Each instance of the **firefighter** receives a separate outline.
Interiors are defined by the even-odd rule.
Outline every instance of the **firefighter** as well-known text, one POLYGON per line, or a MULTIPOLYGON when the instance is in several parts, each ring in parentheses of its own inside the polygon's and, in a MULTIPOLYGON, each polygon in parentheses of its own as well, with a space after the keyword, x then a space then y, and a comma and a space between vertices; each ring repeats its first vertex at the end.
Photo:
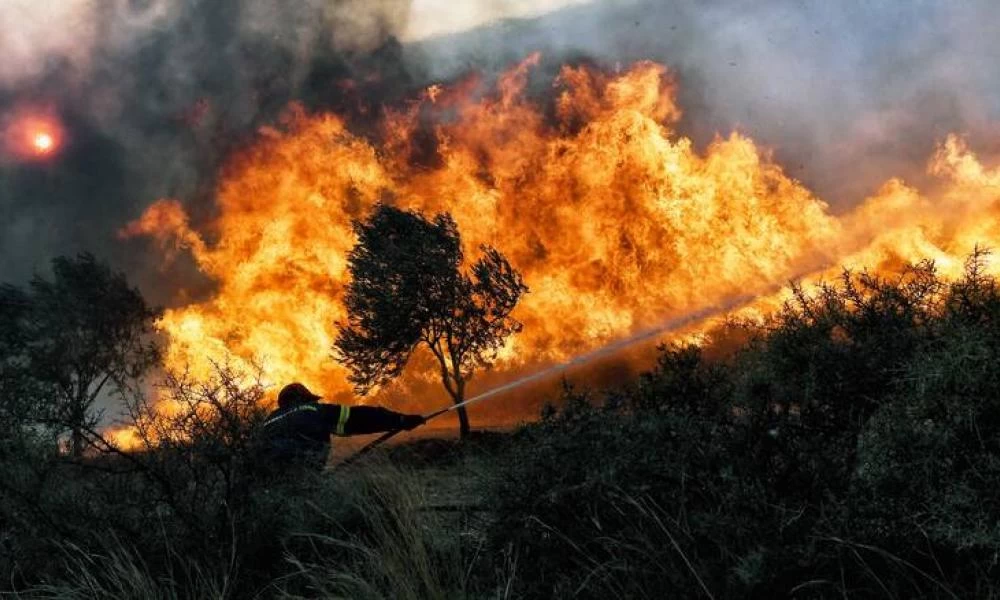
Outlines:
POLYGON ((423 424, 425 420, 423 416, 398 413, 381 407, 337 405, 317 402, 321 397, 311 392, 302 383, 293 383, 283 387, 278 396, 278 408, 269 415, 263 424, 261 437, 264 444, 266 456, 277 465, 304 466, 320 469, 325 465, 329 455, 331 435, 343 436, 400 430, 410 430, 423 424))

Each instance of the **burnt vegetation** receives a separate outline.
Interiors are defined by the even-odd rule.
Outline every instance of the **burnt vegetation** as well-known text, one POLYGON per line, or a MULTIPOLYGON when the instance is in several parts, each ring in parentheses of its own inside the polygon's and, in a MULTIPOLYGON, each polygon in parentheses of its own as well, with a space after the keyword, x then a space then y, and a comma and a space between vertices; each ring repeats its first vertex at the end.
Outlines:
MULTIPOLYGON (((6 285, 0 305, 0 391, 3 437, 0 447, 0 567, 4 590, 33 598, 889 598, 1000 598, 1000 370, 1000 286, 985 268, 988 255, 976 250, 958 281, 944 280, 927 261, 890 276, 846 272, 837 280, 794 292, 784 307, 763 321, 731 322, 716 332, 717 346, 662 346, 656 366, 636 380, 597 392, 565 383, 561 396, 538 420, 509 433, 472 436, 459 443, 431 439, 374 453, 350 467, 321 474, 271 472, 261 460, 254 431, 265 415, 261 380, 220 363, 209 378, 149 374, 156 349, 148 328, 156 314, 122 278, 91 256, 56 261, 53 280, 36 279, 26 290, 6 285), (100 372, 132 432, 129 448, 98 423, 95 402, 66 407, 66 400, 94 396, 93 372, 100 372), (164 412, 151 403, 142 375, 155 378, 172 410, 164 412), (66 307, 56 315, 39 309, 40 299, 66 307), (78 269, 97 276, 70 277, 78 269)), ((511 299, 524 286, 486 249, 481 262, 485 271, 456 272, 457 232, 452 221, 383 210, 380 214, 409 240, 428 235, 449 287, 487 285, 506 272, 511 299)), ((408 320, 382 323, 354 341, 365 349, 392 332, 401 336, 382 353, 399 359, 357 376, 373 381, 402 369, 413 346, 432 335, 408 320)), ((453 287, 426 288, 430 267, 416 264, 415 271, 392 275, 439 294, 453 294, 453 287)), ((424 326, 434 317, 426 306, 392 302, 424 326)), ((374 237, 351 256, 356 266, 379 255, 377 241, 374 237)), ((357 296, 352 309, 388 310, 375 293, 357 296)), ((375 268, 368 276, 372 285, 392 278, 375 268)))

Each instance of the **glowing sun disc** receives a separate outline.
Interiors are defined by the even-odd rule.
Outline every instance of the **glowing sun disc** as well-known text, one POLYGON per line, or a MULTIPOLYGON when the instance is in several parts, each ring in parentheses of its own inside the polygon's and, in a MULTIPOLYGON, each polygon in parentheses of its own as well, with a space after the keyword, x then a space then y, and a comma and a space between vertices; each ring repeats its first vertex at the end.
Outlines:
POLYGON ((30 161, 49 160, 61 152, 67 143, 67 132, 55 108, 43 106, 19 105, 0 118, 0 156, 9 156, 19 160, 30 161))
POLYGON ((40 153, 46 153, 52 150, 54 146, 54 139, 52 135, 46 132, 39 132, 34 135, 32 142, 33 147, 40 153))

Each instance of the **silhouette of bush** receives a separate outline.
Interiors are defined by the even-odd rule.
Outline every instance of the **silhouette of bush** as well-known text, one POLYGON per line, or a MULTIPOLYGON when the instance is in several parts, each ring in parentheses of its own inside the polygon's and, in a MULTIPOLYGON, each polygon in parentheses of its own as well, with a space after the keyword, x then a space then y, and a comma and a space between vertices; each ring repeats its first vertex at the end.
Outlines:
MULTIPOLYGON (((976 250, 958 281, 943 281, 930 263, 915 264, 889 277, 853 272, 809 290, 797 286, 781 311, 759 322, 735 323, 742 346, 663 346, 651 371, 602 394, 564 382, 562 396, 538 422, 518 429, 503 443, 490 439, 477 463, 493 483, 482 502, 490 509, 484 540, 471 531, 447 531, 423 511, 425 491, 407 472, 370 460, 330 477, 276 474, 261 467, 253 430, 263 415, 260 385, 221 366, 207 382, 168 376, 163 392, 176 410, 164 414, 136 392, 126 404, 141 449, 126 453, 97 431, 85 430, 90 455, 68 458, 48 433, 15 423, 0 449, 0 567, 8 587, 32 597, 264 597, 539 598, 674 597, 688 598, 1000 598, 1000 370, 1000 288, 986 268, 987 253, 976 250)), ((475 446, 466 444, 449 462, 469 460, 475 446)), ((0 371, 4 391, 24 384, 0 371)))
POLYGON ((609 403, 595 403, 591 391, 565 387, 560 410, 521 430, 495 490, 499 516, 490 536, 494 548, 519 557, 518 590, 527 597, 792 597, 999 598, 1000 510, 1000 375, 996 367, 1000 342, 1000 291, 985 269, 986 252, 977 249, 968 259, 964 276, 951 284, 941 279, 930 261, 912 265, 891 276, 844 272, 840 279, 808 291, 797 285, 783 309, 761 322, 739 324, 749 341, 729 356, 688 347, 664 346, 657 365, 635 384, 608 392, 609 403))
POLYGON ((321 494, 316 475, 281 481, 262 472, 253 431, 265 414, 262 402, 263 389, 256 380, 241 377, 225 366, 218 366, 214 378, 197 382, 186 376, 167 376, 161 387, 161 399, 170 405, 167 411, 137 392, 125 402, 135 446, 121 448, 106 435, 90 429, 83 431, 91 451, 80 459, 63 453, 52 443, 25 444, 0 463, 0 517, 4 527, 6 544, 1 555, 8 585, 18 589, 63 578, 78 561, 102 555, 116 565, 127 558, 141 560, 143 572, 151 578, 228 579, 230 588, 239 583, 245 592, 267 584, 273 576, 289 569, 283 556, 292 529, 313 525, 302 503, 321 494))

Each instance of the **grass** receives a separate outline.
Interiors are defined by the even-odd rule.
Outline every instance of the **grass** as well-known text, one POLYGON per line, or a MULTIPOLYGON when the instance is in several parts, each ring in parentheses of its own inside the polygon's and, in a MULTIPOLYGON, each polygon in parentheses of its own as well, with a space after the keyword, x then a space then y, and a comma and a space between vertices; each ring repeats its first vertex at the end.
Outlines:
MULTIPOLYGON (((343 498, 360 514, 360 526, 351 531, 343 529, 335 535, 316 535, 305 532, 296 534, 315 548, 315 555, 330 558, 307 561, 291 555, 288 559, 295 568, 293 577, 306 586, 306 594, 284 593, 286 598, 356 598, 360 599, 397 598, 401 600, 470 598, 469 566, 462 545, 461 532, 443 521, 440 515, 424 510, 430 503, 422 473, 406 470, 376 459, 364 465, 364 471, 352 473, 343 498)), ((316 507, 335 529, 339 526, 337 516, 323 513, 323 506, 316 507)))
POLYGON ((150 568, 140 550, 117 538, 105 539, 106 551, 97 552, 72 545, 65 546, 59 560, 63 575, 54 581, 33 586, 26 591, 15 593, 16 597, 43 600, 86 600, 102 598, 113 598, 123 600, 179 600, 184 599, 221 600, 233 597, 229 584, 233 575, 232 564, 222 572, 211 572, 196 561, 182 560, 173 564, 184 565, 165 574, 156 574, 150 568))
MULTIPOLYGON (((114 536, 85 547, 72 544, 61 544, 54 571, 59 574, 16 594, 22 598, 223 599, 249 597, 272 598, 443 599, 495 597, 477 590, 480 581, 475 581, 484 535, 462 510, 439 510, 442 498, 453 494, 440 488, 442 484, 454 486, 468 459, 456 459, 452 470, 429 466, 418 468, 393 464, 384 454, 374 454, 352 468, 330 472, 310 482, 290 488, 274 489, 262 493, 279 494, 281 507, 294 523, 272 542, 282 548, 278 564, 254 564, 241 555, 241 541, 237 537, 231 547, 213 557, 187 557, 169 547, 172 541, 166 531, 156 536, 170 559, 162 564, 150 565, 148 550, 114 536), (274 575, 255 590, 240 583, 252 570, 267 569, 274 575)), ((469 494, 471 481, 461 480, 460 491, 469 494)))

